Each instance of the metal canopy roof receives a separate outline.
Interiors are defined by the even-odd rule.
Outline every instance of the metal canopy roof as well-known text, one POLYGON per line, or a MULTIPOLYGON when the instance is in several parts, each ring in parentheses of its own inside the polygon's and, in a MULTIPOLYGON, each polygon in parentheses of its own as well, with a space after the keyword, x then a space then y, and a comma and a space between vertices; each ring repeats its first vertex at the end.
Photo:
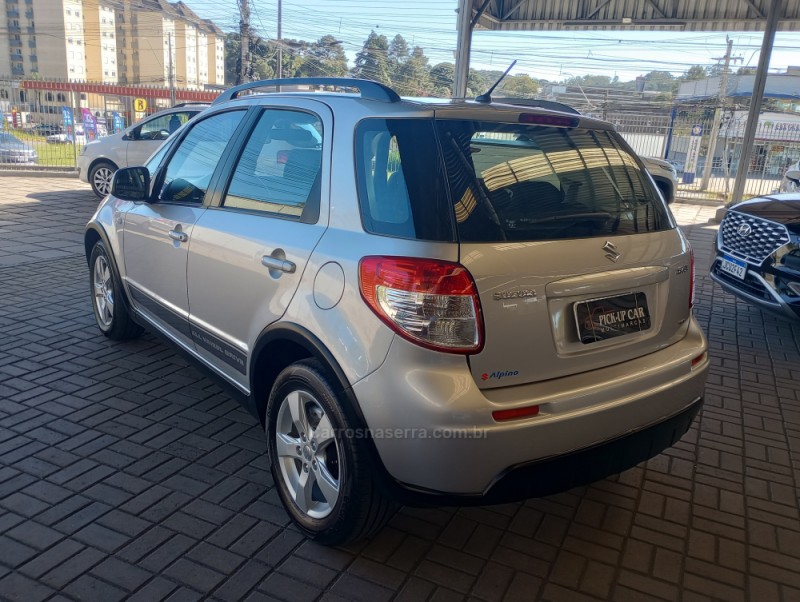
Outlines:
MULTIPOLYGON (((475 24, 479 27, 490 30, 627 30, 700 31, 764 31, 769 5, 769 0, 517 0, 490 0, 475 24)), ((800 31, 800 0, 785 0, 778 31, 800 31)), ((473 15, 478 13, 488 0, 472 0, 473 15)))
MULTIPOLYGON (((459 0, 458 37, 453 95, 460 99, 466 94, 472 33, 476 27, 492 30, 637 30, 688 31, 765 31, 764 35, 742 147, 743 151, 740 164, 748 165, 776 31, 800 31, 800 0, 459 0)), ((738 170, 732 196, 735 201, 741 199, 747 170, 738 170)))

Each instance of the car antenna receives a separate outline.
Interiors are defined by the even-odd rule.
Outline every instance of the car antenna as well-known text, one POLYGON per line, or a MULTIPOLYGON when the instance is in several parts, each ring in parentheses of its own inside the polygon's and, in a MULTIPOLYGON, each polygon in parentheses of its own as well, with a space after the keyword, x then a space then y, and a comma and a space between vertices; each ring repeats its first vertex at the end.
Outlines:
POLYGON ((475 99, 476 102, 489 104, 492 101, 491 94, 499 84, 500 84, 517 62, 517 60, 514 60, 500 77, 485 93, 478 96, 475 99))

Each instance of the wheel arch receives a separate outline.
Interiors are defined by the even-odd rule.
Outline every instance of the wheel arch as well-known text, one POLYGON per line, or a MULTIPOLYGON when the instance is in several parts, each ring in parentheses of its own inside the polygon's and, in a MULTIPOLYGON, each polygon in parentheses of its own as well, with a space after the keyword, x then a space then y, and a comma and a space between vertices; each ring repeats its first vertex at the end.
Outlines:
POLYGON ((351 385, 340 365, 328 348, 309 330, 295 323, 275 323, 262 331, 253 349, 249 365, 251 397, 254 410, 263 427, 268 397, 274 383, 281 371, 293 363, 305 359, 313 358, 320 362, 324 369, 333 381, 338 393, 343 393, 348 400, 351 407, 343 409, 353 411, 360 423, 364 425, 364 418, 351 390, 351 385))
POLYGON ((128 311, 133 315, 135 315, 127 294, 118 266, 114 250, 102 225, 95 223, 90 223, 87 227, 84 236, 84 245, 87 264, 91 268, 90 264, 92 251, 97 242, 102 242, 105 247, 111 263, 111 268, 120 285, 122 296, 122 301, 128 311))
POLYGON ((99 156, 94 159, 90 164, 87 171, 87 178, 91 172, 98 164, 103 163, 107 163, 113 166, 115 170, 120 169, 118 165, 111 159, 107 157, 103 156, 99 156))

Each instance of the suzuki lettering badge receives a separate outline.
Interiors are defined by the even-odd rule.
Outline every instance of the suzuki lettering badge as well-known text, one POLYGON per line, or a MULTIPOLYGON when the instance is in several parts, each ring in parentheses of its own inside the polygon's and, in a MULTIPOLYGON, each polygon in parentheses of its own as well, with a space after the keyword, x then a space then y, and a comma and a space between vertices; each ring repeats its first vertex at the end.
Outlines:
POLYGON ((752 231, 752 229, 750 225, 746 223, 742 223, 738 228, 737 231, 738 235, 742 237, 746 237, 750 235, 752 231))

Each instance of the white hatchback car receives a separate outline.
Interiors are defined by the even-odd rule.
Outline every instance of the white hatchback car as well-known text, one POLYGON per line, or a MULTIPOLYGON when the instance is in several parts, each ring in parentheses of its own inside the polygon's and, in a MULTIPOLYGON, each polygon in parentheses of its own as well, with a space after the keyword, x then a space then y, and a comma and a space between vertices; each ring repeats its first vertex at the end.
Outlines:
POLYGON ((90 183, 95 194, 102 198, 109 192, 112 178, 117 169, 132 166, 140 166, 154 153, 165 139, 208 106, 203 104, 180 104, 175 107, 156 113, 118 133, 91 142, 84 146, 78 159, 79 176, 82 181, 90 183))

